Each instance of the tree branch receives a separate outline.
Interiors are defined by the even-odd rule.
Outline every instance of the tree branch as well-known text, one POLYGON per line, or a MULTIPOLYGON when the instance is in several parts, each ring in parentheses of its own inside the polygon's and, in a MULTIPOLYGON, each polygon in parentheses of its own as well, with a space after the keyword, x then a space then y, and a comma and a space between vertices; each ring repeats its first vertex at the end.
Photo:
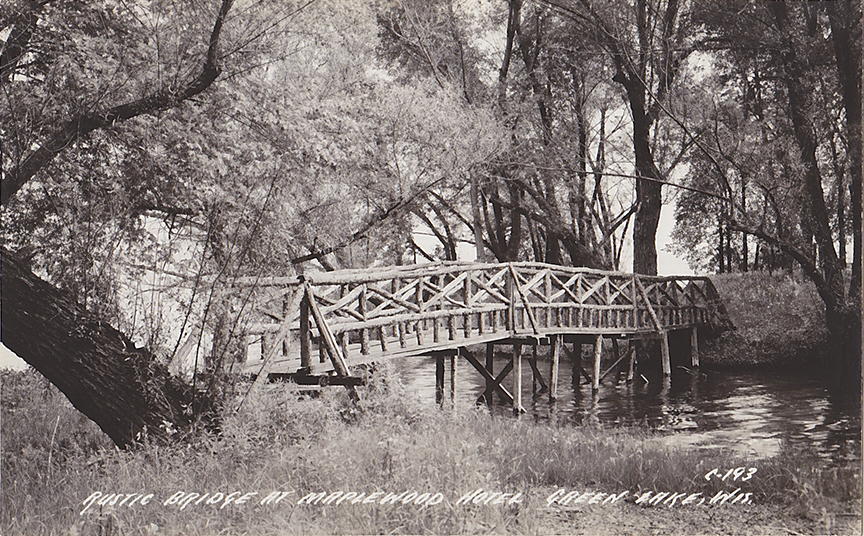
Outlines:
POLYGON ((7 173, 0 184, 2 200, 2 206, 6 206, 16 193, 53 159, 78 139, 98 129, 111 128, 117 123, 145 114, 150 114, 175 107, 179 104, 203 92, 214 82, 222 70, 218 61, 218 48, 224 21, 234 0, 223 0, 209 39, 207 55, 201 71, 186 87, 179 89, 167 87, 134 101, 91 113, 82 113, 58 127, 40 146, 29 154, 22 162, 7 173))

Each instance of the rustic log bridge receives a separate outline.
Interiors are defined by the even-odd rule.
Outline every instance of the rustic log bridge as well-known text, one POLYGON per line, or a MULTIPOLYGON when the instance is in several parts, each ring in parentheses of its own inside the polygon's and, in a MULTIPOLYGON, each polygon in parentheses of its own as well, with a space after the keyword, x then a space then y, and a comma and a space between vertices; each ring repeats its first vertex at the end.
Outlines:
MULTIPOLYGON (((486 379, 486 387, 482 399, 490 404, 494 392, 521 413, 521 366, 523 345, 535 347, 529 362, 535 384, 553 400, 557 397, 558 370, 562 348, 595 389, 625 358, 629 358, 628 380, 632 380, 635 354, 632 343, 628 352, 618 357, 618 339, 660 338, 663 376, 672 374, 668 334, 687 329, 691 344, 690 366, 699 365, 697 329, 708 335, 733 328, 716 289, 707 276, 660 277, 531 263, 489 264, 452 262, 435 264, 307 274, 303 276, 239 280, 238 285, 255 289, 255 305, 246 318, 246 333, 263 344, 260 352, 250 352, 243 371, 257 375, 259 380, 300 376, 306 383, 323 376, 351 378, 350 368, 396 358, 436 356, 436 399, 445 402, 445 361, 449 359, 451 375, 449 384, 450 400, 455 400, 457 360, 461 356, 486 379), (548 384, 537 366, 536 345, 551 345, 551 365, 548 384), (513 350, 505 368, 494 374, 495 345, 511 345, 513 350), (601 374, 603 339, 614 340, 616 362, 601 374), (581 344, 593 344, 592 375, 587 374, 581 364, 581 344), (482 363, 467 347, 486 343, 486 363, 482 363), (514 369, 513 394, 501 384, 514 369)), ((335 380, 328 383, 354 386, 354 380, 335 380)))

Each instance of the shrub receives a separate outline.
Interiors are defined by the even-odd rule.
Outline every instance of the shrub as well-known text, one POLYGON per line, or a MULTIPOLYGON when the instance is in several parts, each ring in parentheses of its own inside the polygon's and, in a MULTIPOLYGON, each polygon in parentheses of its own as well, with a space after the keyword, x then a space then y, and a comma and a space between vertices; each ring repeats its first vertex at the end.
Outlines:
POLYGON ((827 333, 824 317, 824 306, 812 282, 784 272, 769 274, 765 272, 750 272, 746 273, 721 274, 711 278, 725 303, 731 319, 738 330, 725 333, 712 344, 705 345, 702 358, 704 363, 710 365, 761 365, 811 361, 818 362, 825 353, 827 333))

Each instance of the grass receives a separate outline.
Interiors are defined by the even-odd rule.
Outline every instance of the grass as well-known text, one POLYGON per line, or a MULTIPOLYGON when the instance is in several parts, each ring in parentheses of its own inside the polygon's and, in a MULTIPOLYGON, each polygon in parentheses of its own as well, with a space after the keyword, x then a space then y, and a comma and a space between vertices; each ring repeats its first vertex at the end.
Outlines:
POLYGON ((775 459, 750 461, 727 454, 664 447, 649 430, 537 424, 527 419, 499 418, 468 408, 455 414, 416 401, 387 373, 362 391, 362 404, 353 407, 344 392, 333 388, 314 398, 277 386, 248 402, 240 415, 227 411, 221 435, 205 435, 193 444, 171 446, 145 445, 131 451, 117 451, 97 428, 74 410, 64 397, 34 372, 2 372, 2 507, 0 533, 7 534, 325 534, 600 533, 601 529, 614 533, 722 533, 855 532, 860 519, 860 471, 858 466, 823 468, 806 453, 785 451, 775 459), (708 497, 738 487, 753 494, 753 505, 647 507, 635 505, 635 497, 644 491, 698 493, 708 497), (394 504, 337 502, 299 505, 297 500, 310 493, 364 493, 442 493, 443 501, 434 505, 394 504), (627 490, 629 495, 615 505, 548 504, 546 499, 557 489, 613 493, 627 490), (259 493, 241 506, 190 502, 185 509, 164 502, 177 493, 259 493), (94 493, 154 494, 147 505, 92 504, 82 516, 83 502, 94 493), (457 504, 462 495, 478 489, 520 495, 520 502, 509 505, 457 504), (703 478, 712 468, 757 467, 750 482, 731 484, 703 478), (277 504, 261 505, 261 500, 275 490, 292 492, 277 504))
POLYGON ((792 363, 819 362, 826 349, 827 331, 824 318, 824 305, 811 281, 783 272, 772 274, 764 272, 749 272, 717 275, 711 278, 724 301, 731 319, 738 330, 724 333, 714 344, 705 345, 702 357, 704 363, 710 365, 736 366, 745 365, 776 365, 792 363))

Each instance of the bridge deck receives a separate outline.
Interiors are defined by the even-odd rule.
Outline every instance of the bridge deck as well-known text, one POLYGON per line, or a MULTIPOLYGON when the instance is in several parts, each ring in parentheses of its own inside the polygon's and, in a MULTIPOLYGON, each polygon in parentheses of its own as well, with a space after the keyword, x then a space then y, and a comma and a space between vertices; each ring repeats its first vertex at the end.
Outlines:
POLYGON ((710 279, 703 277, 656 277, 532 263, 481 264, 471 263, 445 263, 439 264, 321 273, 292 278, 275 278, 240 281, 253 291, 255 305, 245 327, 249 345, 260 344, 260 353, 241 366, 245 372, 335 374, 346 375, 349 367, 399 357, 416 356, 478 344, 504 341, 508 339, 544 338, 554 335, 573 336, 641 337, 661 334, 671 330, 703 327, 720 330, 730 325, 722 303, 710 279))

